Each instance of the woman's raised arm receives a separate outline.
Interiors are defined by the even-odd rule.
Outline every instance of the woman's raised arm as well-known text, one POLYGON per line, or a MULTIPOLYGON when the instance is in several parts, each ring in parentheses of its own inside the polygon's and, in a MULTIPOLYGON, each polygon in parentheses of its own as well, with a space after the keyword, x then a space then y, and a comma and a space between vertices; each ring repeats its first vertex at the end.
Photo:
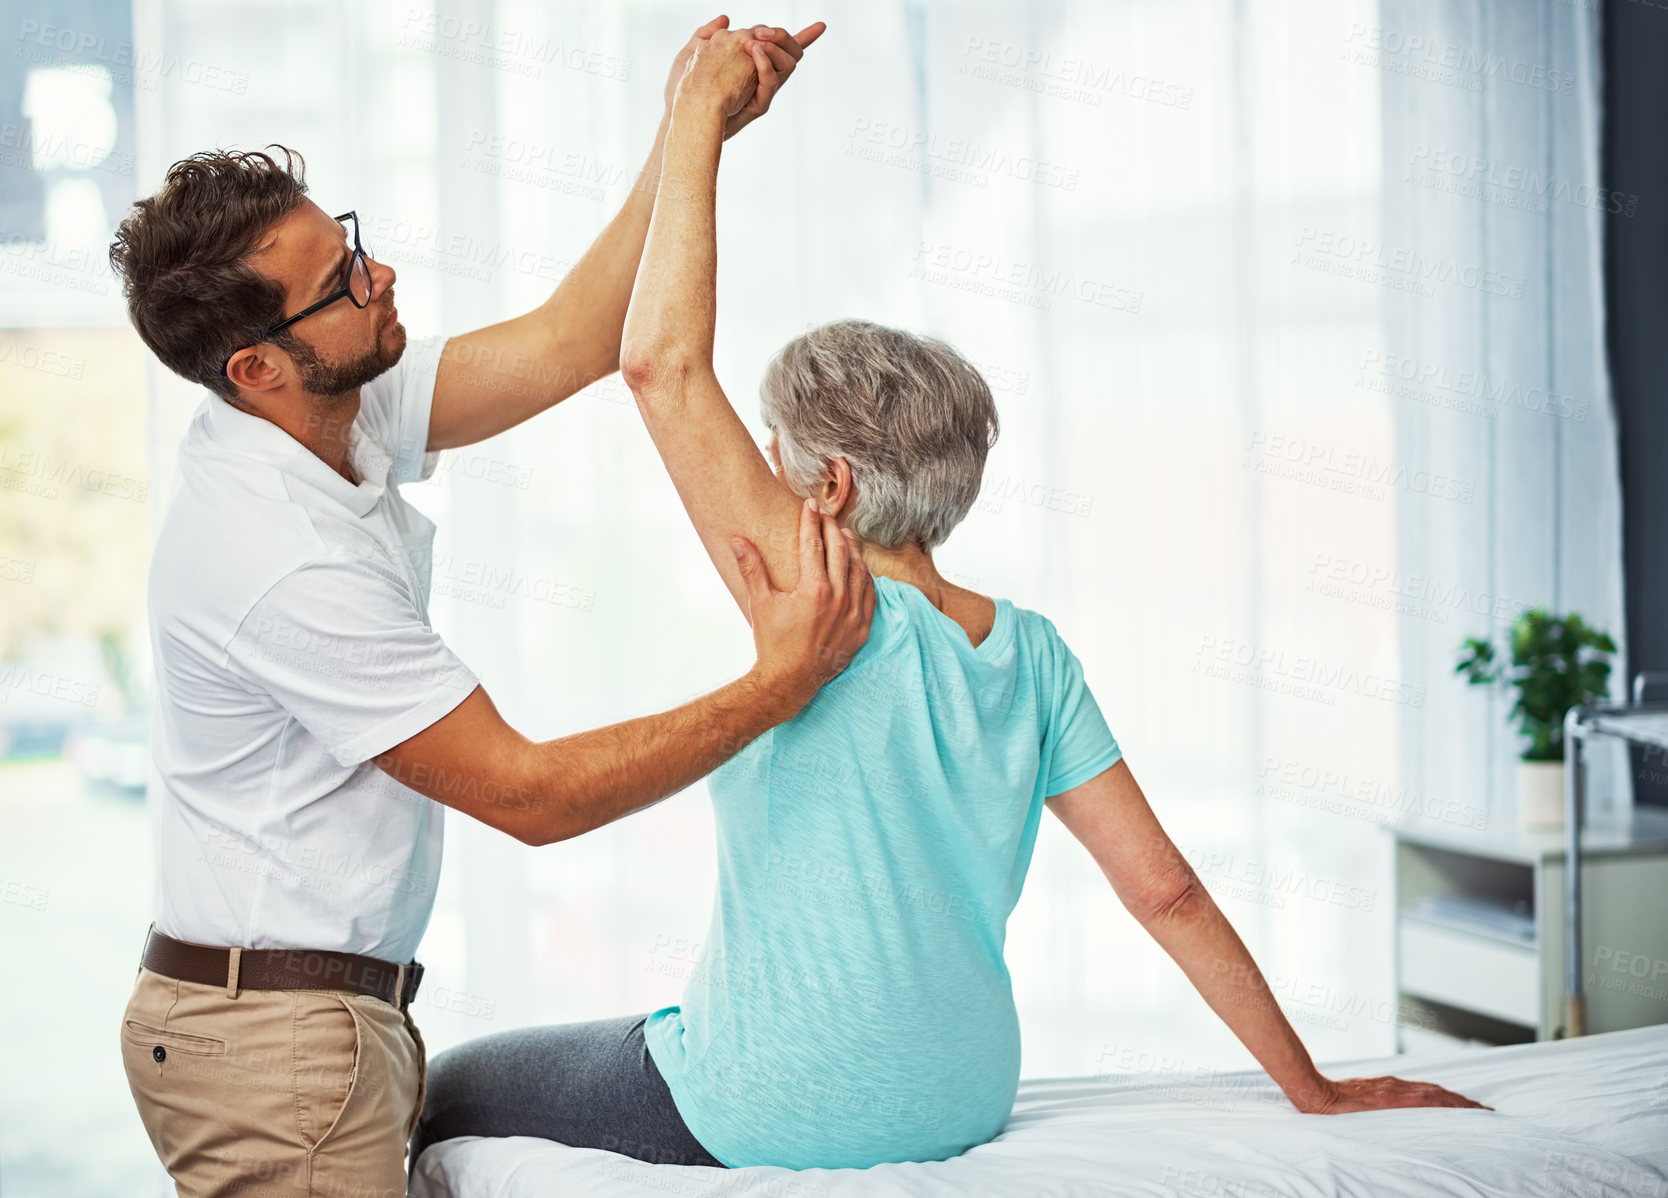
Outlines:
MULTIPOLYGON (((696 50, 677 89, 663 157, 663 171, 645 248, 624 326, 621 368, 651 435, 691 519, 715 565, 745 613, 747 592, 730 539, 740 535, 757 545, 775 585, 788 590, 797 584, 800 501, 778 481, 717 381, 712 365, 716 259, 715 204, 716 178, 726 122, 764 86, 778 86, 803 49, 823 31, 819 22, 793 38, 778 29, 756 39, 754 29, 718 32, 696 50)), ((823 521, 825 536, 838 536, 832 521, 823 521)), ((863 571, 861 585, 873 587, 863 571)))

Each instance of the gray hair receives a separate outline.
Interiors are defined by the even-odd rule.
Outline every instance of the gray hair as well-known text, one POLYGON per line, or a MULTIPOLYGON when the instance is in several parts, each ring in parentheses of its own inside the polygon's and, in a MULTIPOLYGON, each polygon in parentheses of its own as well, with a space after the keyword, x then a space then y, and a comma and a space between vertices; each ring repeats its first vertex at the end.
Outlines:
POLYGON ((841 320, 815 328, 785 345, 768 364, 761 385, 761 408, 766 425, 774 432, 784 473, 794 491, 807 495, 823 480, 830 459, 844 456, 850 467, 856 495, 849 522, 861 539, 889 549, 913 543, 928 551, 941 544, 969 511, 979 492, 987 454, 998 433, 997 411, 989 387, 970 362, 944 341, 864 321, 841 320))

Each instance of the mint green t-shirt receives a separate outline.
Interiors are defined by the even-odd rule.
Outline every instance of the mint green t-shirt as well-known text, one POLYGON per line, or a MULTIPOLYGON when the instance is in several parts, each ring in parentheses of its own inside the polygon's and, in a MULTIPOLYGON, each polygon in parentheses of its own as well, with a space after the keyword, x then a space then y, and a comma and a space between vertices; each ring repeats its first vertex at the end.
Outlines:
POLYGON ((679 1005, 653 1012, 646 1025, 647 1046, 692 1134, 726 1166, 841 1167, 949 1158, 998 1134, 1010 1114, 1019 1078, 1021 1036, 1003 953, 1006 925, 1027 873, 1046 797, 1071 789, 1115 764, 1121 755, 1075 658, 1046 618, 998 599, 993 630, 978 647, 913 586, 876 578, 877 611, 864 649, 797 717, 758 739, 709 778, 718 838, 718 886, 709 937, 679 1005))

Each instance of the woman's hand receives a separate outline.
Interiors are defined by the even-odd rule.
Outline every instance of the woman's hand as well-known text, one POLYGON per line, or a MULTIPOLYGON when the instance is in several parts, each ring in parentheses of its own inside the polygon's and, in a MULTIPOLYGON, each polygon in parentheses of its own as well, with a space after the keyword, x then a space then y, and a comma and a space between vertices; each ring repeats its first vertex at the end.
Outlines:
POLYGON ((1287 1094, 1299 1111, 1312 1114, 1341 1114, 1372 1110, 1421 1107, 1493 1109, 1432 1083, 1412 1081, 1390 1076, 1334 1080, 1321 1077, 1313 1087, 1287 1094))
POLYGON ((725 140, 769 110, 770 103, 796 67, 805 49, 825 31, 827 25, 818 21, 792 36, 783 28, 760 25, 730 32, 727 16, 719 16, 701 27, 676 57, 664 91, 669 111, 681 95, 691 99, 701 98, 718 106, 726 119, 724 134, 725 140))
POLYGON ((663 94, 666 110, 670 111, 675 100, 679 84, 685 74, 691 60, 699 46, 708 40, 716 33, 727 28, 729 19, 726 15, 720 15, 697 29, 675 58, 668 75, 663 94))
MULTIPOLYGON (((697 44, 674 93, 674 106, 687 103, 712 104, 727 118, 737 115, 751 100, 760 84, 761 61, 768 64, 762 49, 751 49, 755 44, 751 28, 741 31, 719 30, 697 44)), ((766 65, 762 69, 769 74, 774 69, 766 65)))

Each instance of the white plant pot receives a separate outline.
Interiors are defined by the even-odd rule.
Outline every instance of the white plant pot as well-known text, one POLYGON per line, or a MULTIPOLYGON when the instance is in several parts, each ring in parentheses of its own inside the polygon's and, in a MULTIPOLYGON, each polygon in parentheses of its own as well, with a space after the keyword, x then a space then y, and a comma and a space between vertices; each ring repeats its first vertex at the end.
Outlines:
POLYGON ((1526 829, 1544 830, 1551 827, 1562 827, 1565 822, 1564 762, 1519 761, 1517 779, 1519 822, 1526 829))

